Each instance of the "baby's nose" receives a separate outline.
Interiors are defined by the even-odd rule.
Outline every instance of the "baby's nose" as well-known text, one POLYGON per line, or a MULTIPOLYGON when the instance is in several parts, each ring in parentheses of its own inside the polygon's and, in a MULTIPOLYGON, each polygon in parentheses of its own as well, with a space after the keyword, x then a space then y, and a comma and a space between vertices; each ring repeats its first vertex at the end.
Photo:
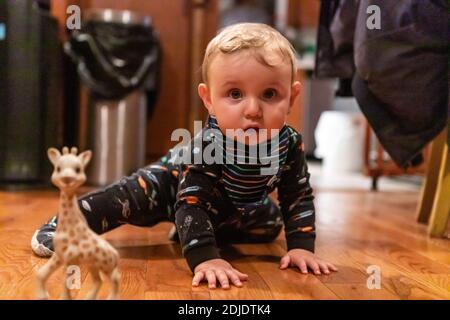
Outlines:
POLYGON ((258 99, 249 99, 245 109, 245 115, 248 117, 257 117, 261 116, 261 109, 257 100, 258 99))

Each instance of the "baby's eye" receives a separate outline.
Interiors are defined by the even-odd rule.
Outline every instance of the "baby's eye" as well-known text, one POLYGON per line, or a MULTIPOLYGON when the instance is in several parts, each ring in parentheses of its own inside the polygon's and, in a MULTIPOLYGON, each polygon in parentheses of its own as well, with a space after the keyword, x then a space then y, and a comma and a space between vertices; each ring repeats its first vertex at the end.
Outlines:
POLYGON ((238 99, 242 98, 242 94, 240 90, 238 89, 231 89, 229 92, 228 96, 233 99, 238 99))
POLYGON ((263 98, 267 100, 274 99, 272 98, 276 97, 277 93, 275 89, 266 89, 263 94, 263 98))

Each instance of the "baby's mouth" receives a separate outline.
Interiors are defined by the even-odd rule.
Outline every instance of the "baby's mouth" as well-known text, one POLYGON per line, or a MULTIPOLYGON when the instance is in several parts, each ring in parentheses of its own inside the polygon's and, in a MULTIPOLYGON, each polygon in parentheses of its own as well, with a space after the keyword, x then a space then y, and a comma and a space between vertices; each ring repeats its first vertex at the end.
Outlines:
POLYGON ((257 126, 250 126, 244 129, 245 138, 242 142, 247 145, 259 144, 260 136, 259 130, 261 129, 257 126))
POLYGON ((245 128, 244 131, 247 132, 254 130, 257 134, 259 131, 259 127, 255 126, 252 126, 245 128))

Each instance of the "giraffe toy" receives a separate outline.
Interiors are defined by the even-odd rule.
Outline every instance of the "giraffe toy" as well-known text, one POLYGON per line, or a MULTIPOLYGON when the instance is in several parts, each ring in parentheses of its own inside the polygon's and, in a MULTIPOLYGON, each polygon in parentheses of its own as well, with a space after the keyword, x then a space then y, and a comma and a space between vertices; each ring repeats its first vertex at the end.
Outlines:
MULTIPOLYGON (((60 199, 58 213, 58 222, 54 238, 54 253, 50 259, 37 273, 37 299, 48 299, 48 294, 45 288, 45 283, 52 273, 61 266, 67 267, 83 265, 87 266, 95 284, 85 299, 91 300, 96 299, 99 290, 102 283, 101 272, 110 279, 112 286, 108 299, 117 299, 120 275, 118 269, 119 255, 115 248, 90 229, 84 216, 79 208, 76 191, 86 180, 86 176, 84 170, 91 158, 92 153, 88 150, 77 155, 78 150, 73 146, 70 151, 65 146, 61 154, 56 148, 48 148, 48 156, 54 167, 51 179, 53 184, 60 189, 60 199)), ((62 299, 71 299, 70 292, 65 280, 62 299)))

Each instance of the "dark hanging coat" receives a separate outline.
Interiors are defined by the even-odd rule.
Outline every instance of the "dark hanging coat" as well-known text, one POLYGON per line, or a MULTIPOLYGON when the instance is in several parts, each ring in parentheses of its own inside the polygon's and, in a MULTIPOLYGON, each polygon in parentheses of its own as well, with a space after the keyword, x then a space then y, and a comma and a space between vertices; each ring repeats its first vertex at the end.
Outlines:
POLYGON ((420 153, 424 146, 443 130, 447 123, 450 115, 449 99, 449 5, 447 0, 409 0, 397 1, 375 0, 331 0, 321 2, 320 24, 318 35, 318 48, 316 56, 316 77, 335 77, 352 81, 352 91, 362 111, 370 123, 382 145, 399 166, 406 167, 420 161, 420 153), (369 29, 366 24, 368 18, 375 13, 367 13, 367 9, 371 4, 380 7, 380 29, 369 29))

